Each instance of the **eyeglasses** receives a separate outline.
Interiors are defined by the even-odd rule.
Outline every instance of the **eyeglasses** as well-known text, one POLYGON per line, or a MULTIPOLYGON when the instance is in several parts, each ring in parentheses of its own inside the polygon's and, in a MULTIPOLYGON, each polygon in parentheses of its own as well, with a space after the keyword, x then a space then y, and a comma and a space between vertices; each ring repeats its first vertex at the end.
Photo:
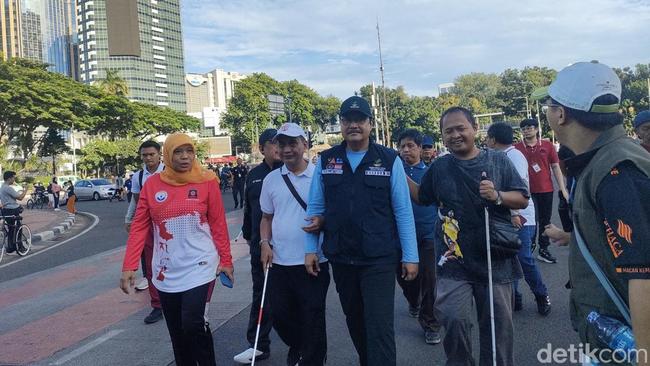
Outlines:
POLYGON ((368 118, 362 119, 356 120, 358 119, 352 120, 350 120, 346 118, 341 118, 340 121, 341 124, 347 126, 348 126, 354 123, 354 124, 361 125, 365 124, 365 123, 370 120, 368 118))
POLYGON ((541 106, 541 111, 543 114, 547 114, 550 107, 561 107, 560 105, 554 104, 546 104, 541 106))

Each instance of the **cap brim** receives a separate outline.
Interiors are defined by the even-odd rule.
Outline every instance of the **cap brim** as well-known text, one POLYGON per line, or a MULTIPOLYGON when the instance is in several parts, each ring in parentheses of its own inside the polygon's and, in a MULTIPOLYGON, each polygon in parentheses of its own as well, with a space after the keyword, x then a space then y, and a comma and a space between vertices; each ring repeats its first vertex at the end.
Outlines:
POLYGON ((541 100, 550 97, 548 89, 550 88, 547 86, 545 87, 541 87, 534 90, 531 94, 531 99, 534 100, 541 100))
POLYGON ((344 117, 354 113, 357 113, 365 116, 371 118, 373 117, 372 114, 369 114, 360 110, 356 110, 349 110, 345 112, 341 113, 338 114, 343 117, 344 117))
POLYGON ((296 135, 292 135, 284 133, 278 133, 273 137, 273 141, 276 141, 280 136, 284 136, 292 138, 301 137, 305 138, 306 140, 306 136, 305 136, 301 134, 296 135))

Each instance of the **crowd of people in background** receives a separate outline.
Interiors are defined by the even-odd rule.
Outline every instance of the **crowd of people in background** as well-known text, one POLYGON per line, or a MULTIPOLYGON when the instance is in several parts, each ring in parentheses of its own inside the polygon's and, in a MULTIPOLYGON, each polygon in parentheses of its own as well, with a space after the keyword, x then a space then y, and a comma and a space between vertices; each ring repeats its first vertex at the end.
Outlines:
POLYGON ((258 142, 264 160, 250 171, 243 161, 213 171, 199 166, 191 139, 181 134, 168 137, 161 157, 160 145, 141 145, 143 169, 131 176, 132 199, 126 221, 130 233, 120 286, 127 294, 136 284, 135 272, 141 264, 152 299, 152 317, 166 321, 178 365, 215 365, 210 326, 204 318, 216 275, 223 273, 222 283, 232 285, 233 271, 221 192, 227 179, 230 183, 236 208, 244 208, 243 236, 251 248, 252 304, 245 336, 248 347, 233 359, 243 365, 270 357, 270 332, 273 328, 288 347, 287 365, 324 365, 327 359, 326 296, 330 281, 334 282, 350 336, 361 365, 397 365, 394 314, 395 283, 401 287, 411 317, 418 319, 424 345, 443 344, 447 365, 516 365, 531 361, 514 359, 514 339, 519 336, 512 315, 527 304, 519 280, 525 279, 541 317, 551 313, 549 291, 535 259, 548 265, 558 265, 550 245, 569 245, 571 324, 583 341, 599 348, 613 347, 590 323, 592 311, 633 330, 637 349, 650 349, 650 317, 644 305, 650 300, 650 249, 642 244, 650 241, 650 112, 639 113, 633 124, 641 143, 626 136, 618 110, 621 96, 620 80, 609 67, 596 63, 577 63, 562 70, 551 85, 534 93, 561 147, 559 153, 554 144, 542 138, 538 120, 524 119, 519 125, 523 139, 517 142, 512 124, 494 123, 488 129, 484 149, 477 143, 478 125, 471 110, 458 106, 447 109, 440 118, 441 139, 448 151, 437 153, 434 140, 414 130, 401 131, 397 151, 370 141, 373 116, 369 103, 357 95, 344 100, 339 111, 343 143, 321 152, 315 160, 306 160, 307 143, 305 131, 293 122, 262 132, 258 142), (557 190, 562 229, 549 222, 557 190), (479 361, 473 360, 473 323, 478 323, 479 361), (266 275, 268 279, 267 303, 262 303, 266 275))

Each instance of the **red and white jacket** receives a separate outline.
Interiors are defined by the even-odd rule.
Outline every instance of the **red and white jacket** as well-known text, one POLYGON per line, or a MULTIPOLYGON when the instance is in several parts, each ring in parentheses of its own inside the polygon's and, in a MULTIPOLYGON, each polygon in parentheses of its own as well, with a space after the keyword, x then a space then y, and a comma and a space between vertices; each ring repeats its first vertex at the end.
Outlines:
POLYGON ((162 181, 160 175, 156 174, 148 179, 142 189, 127 243, 127 249, 123 264, 123 271, 138 269, 141 254, 148 236, 153 232, 154 248, 152 263, 153 283, 158 290, 173 293, 185 291, 209 282, 215 279, 218 257, 222 266, 232 266, 229 238, 221 194, 216 180, 202 183, 173 186, 162 181))

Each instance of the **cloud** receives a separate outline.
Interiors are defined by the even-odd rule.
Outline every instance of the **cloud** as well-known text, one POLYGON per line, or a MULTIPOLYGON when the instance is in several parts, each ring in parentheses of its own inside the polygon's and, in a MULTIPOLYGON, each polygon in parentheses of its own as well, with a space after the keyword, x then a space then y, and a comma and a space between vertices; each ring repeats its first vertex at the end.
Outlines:
POLYGON ((376 26, 376 19, 380 20, 386 82, 391 88, 402 84, 410 94, 434 95, 439 83, 452 81, 460 74, 472 72, 500 72, 507 68, 536 65, 560 68, 574 61, 597 59, 604 63, 618 67, 650 62, 650 39, 647 35, 647 26, 650 22, 650 5, 644 0, 593 0, 587 3, 581 0, 515 1, 498 0, 488 1, 364 0, 355 1, 277 0, 183 0, 182 6, 186 67, 187 72, 204 72, 216 68, 247 73, 265 72, 280 80, 297 79, 322 93, 345 97, 363 85, 380 81, 376 26))

